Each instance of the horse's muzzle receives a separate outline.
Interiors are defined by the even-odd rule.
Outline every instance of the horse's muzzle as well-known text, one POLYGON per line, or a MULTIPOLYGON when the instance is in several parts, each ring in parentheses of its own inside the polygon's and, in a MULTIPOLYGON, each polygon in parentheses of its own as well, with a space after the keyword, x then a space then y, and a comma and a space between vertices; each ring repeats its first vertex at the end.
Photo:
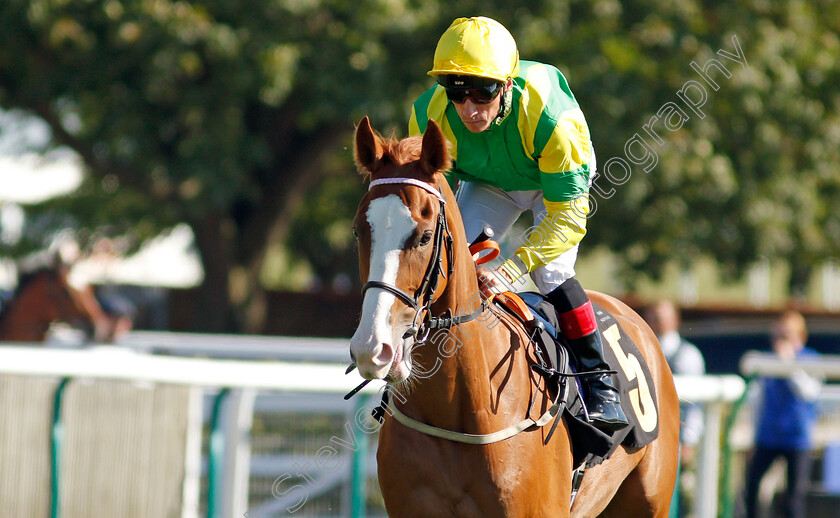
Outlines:
POLYGON ((388 375, 395 357, 395 349, 390 343, 384 342, 372 346, 368 344, 358 347, 351 343, 351 356, 361 375, 367 379, 383 379, 388 375))

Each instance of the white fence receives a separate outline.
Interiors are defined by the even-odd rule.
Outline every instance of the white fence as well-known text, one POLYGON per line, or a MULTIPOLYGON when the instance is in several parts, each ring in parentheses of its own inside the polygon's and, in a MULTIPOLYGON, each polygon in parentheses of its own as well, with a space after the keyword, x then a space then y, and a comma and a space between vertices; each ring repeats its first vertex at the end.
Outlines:
MULTIPOLYGON (((315 511, 324 516, 365 516, 364 483, 374 472, 370 451, 365 451, 370 436, 356 417, 368 411, 357 407, 365 402, 346 403, 340 398, 360 381, 357 375, 344 376, 347 355, 346 340, 331 340, 154 333, 133 333, 122 347, 96 347, 74 350, 0 346, 0 375, 30 379, 121 380, 141 388, 156 384, 190 388, 181 409, 187 423, 185 434, 176 429, 170 436, 183 442, 180 461, 183 473, 179 516, 191 518, 205 513, 211 516, 240 517, 284 516, 333 487, 343 486, 339 502, 325 506, 342 508, 341 514, 315 511), (317 437, 298 454, 286 447, 290 436, 275 431, 291 425, 297 438, 317 437), (270 416, 299 414, 333 416, 332 423, 307 422, 295 425, 286 416, 275 420, 270 416), (184 355, 237 356, 244 359, 186 358, 137 351, 184 355), (202 431, 210 421, 209 437, 202 438, 202 431), (331 461, 323 452, 336 453, 331 461), (209 487, 201 489, 205 478, 209 487)), ((720 434, 728 406, 744 392, 744 380, 738 376, 707 376, 698 378, 680 377, 676 381, 681 398, 705 404, 706 427, 699 465, 699 484, 695 517, 716 517, 720 458, 720 434)), ((68 477, 59 461, 53 468, 52 516, 68 501, 62 477, 68 477)), ((379 387, 371 383, 362 394, 374 395, 379 387)), ((104 427, 117 418, 113 414, 102 419, 104 427)), ((297 516, 318 516, 303 508, 297 516)), ((60 407, 53 417, 63 425, 60 407)), ((148 430, 150 438, 161 431, 148 430)), ((130 516, 125 511, 111 515, 130 516)))
MULTIPOLYGON (((39 383, 45 395, 39 399, 37 410, 16 400, 2 406, 5 423, 18 421, 22 414, 39 414, 35 427, 46 430, 31 448, 41 447, 45 460, 33 476, 37 487, 29 492, 20 490, 19 471, 0 470, 1 500, 21 502, 22 515, 42 515, 45 507, 52 516, 144 516, 136 495, 114 496, 105 484, 93 481, 81 488, 66 485, 68 479, 90 479, 98 467, 88 465, 86 474, 65 472, 75 462, 61 462, 82 456, 66 449, 62 436, 77 440, 83 433, 80 421, 98 424, 97 428, 123 427, 142 399, 141 394, 176 385, 190 389, 173 413, 187 419, 186 430, 170 430, 169 441, 181 443, 184 451, 173 461, 183 467, 179 517, 196 517, 203 511, 209 516, 240 517, 249 511, 249 474, 270 474, 273 463, 280 474, 291 465, 305 465, 311 458, 255 457, 252 470, 250 448, 254 411, 294 411, 323 412, 353 417, 353 403, 346 403, 339 397, 358 385, 359 376, 344 376, 347 363, 327 363, 191 358, 142 353, 126 348, 104 346, 79 349, 54 349, 9 345, 0 347, 0 374, 4 383, 15 385, 31 379, 39 383), (68 386, 63 380, 103 381, 97 401, 102 402, 125 387, 112 382, 125 382, 136 389, 135 397, 123 401, 122 410, 89 403, 83 419, 72 419, 61 404, 68 386), (87 504, 97 509, 70 513, 77 492, 88 493, 87 504), (210 420, 209 446, 202 462, 202 431, 210 420), (203 472, 207 481, 206 498, 200 497, 203 472), (34 511, 25 501, 41 500, 43 504, 34 511), (283 397, 257 399, 257 391, 283 397), (95 496, 110 493, 111 503, 95 496), (133 510, 112 511, 131 504, 133 510), (49 461, 51 448, 54 452, 52 467, 49 461)), ((332 354, 319 341, 273 339, 274 351, 265 348, 268 341, 255 337, 244 338, 186 335, 185 342, 197 340, 205 345, 225 341, 235 354, 257 357, 290 355, 282 349, 287 342, 304 349, 294 356, 308 358, 332 354)), ((9 438, 9 444, 0 445, 2 453, 20 449, 21 434, 3 434, 0 429, 0 439, 9 438)), ((145 444, 160 436, 167 423, 161 423, 158 429, 147 428, 146 434, 134 439, 145 444)), ((143 479, 142 470, 155 479, 154 470, 140 462, 134 466, 125 466, 125 470, 143 479)), ((264 516, 285 501, 278 497, 249 516, 264 516)), ((347 467, 332 476, 337 479, 351 477, 353 461, 340 460, 347 467)), ((173 335, 166 334, 161 347, 171 352, 173 335)), ((376 393, 377 385, 372 382, 359 397, 376 393)), ((113 452, 117 455, 127 452, 124 445, 113 452)), ((109 461, 109 468, 119 462, 109 461)), ((9 455, 0 454, 7 461, 9 455)))

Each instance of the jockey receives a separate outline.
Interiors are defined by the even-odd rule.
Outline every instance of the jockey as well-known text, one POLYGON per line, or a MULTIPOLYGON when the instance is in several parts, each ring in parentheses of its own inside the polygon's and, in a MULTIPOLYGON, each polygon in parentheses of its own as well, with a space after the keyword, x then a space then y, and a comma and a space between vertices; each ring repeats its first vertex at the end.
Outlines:
MULTIPOLYGON (((520 60, 514 38, 499 22, 485 17, 457 18, 443 34, 436 48, 432 70, 428 72, 438 83, 415 100, 409 124, 409 135, 423 134, 430 119, 435 120, 450 143, 454 164, 450 174, 462 182, 457 197, 469 242, 475 239, 487 225, 502 236, 525 210, 532 210, 535 221, 522 246, 496 270, 483 273, 492 287, 513 286, 526 272, 557 310, 559 319, 581 371, 610 370, 603 357, 603 346, 590 300, 574 275, 578 244, 586 232, 586 220, 589 213, 588 191, 596 165, 586 120, 561 71, 549 64, 520 60)), ((591 422, 609 433, 629 424, 619 403, 619 395, 609 373, 588 375, 585 401, 591 422)))

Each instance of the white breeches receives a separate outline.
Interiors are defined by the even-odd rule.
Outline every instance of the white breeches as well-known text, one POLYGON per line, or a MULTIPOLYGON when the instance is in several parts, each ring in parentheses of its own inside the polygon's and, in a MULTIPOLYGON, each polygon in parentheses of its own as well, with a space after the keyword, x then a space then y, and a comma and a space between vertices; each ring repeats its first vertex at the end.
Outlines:
MULTIPOLYGON (((496 234, 496 240, 501 239, 510 229, 513 224, 525 210, 531 210, 533 214, 533 226, 538 226, 547 213, 543 200, 542 190, 520 191, 507 191, 478 182, 462 182, 457 197, 466 232, 467 241, 472 242, 481 232, 485 226, 490 226, 496 234)), ((575 246, 552 261, 530 273, 532 280, 542 294, 547 294, 564 282, 575 275, 574 267, 579 247, 575 246)), ((525 242, 530 229, 522 236, 518 236, 519 243, 525 242)))

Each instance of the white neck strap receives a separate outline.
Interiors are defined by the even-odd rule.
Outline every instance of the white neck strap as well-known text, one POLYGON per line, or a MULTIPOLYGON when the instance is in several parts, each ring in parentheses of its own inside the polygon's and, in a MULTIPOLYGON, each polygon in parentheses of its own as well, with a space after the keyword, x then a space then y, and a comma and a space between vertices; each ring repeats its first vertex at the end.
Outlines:
POLYGON ((446 203, 445 199, 439 191, 430 185, 417 179, 407 178, 384 178, 371 181, 369 186, 369 190, 376 185, 393 184, 409 184, 424 189, 437 197, 442 203, 446 203))

